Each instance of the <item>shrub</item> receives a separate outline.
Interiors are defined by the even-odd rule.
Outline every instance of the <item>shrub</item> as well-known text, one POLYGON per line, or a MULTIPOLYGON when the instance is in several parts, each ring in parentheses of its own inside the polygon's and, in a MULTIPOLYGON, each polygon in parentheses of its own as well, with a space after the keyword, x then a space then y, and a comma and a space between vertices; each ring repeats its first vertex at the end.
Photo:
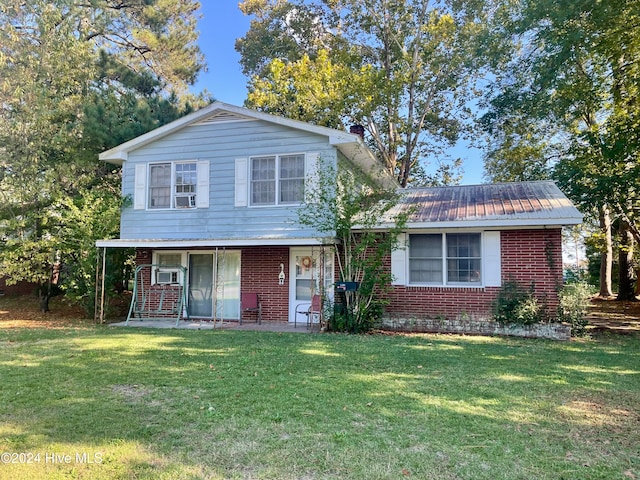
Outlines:
POLYGON ((359 333, 364 333, 380 325, 383 309, 383 302, 373 301, 365 306, 360 306, 359 312, 355 313, 351 308, 346 307, 344 301, 337 304, 333 315, 329 316, 328 329, 334 332, 359 333))
POLYGON ((544 319, 544 309, 542 303, 534 296, 534 285, 532 284, 529 289, 523 287, 515 281, 506 281, 499 291, 494 304, 494 320, 502 324, 512 324, 527 325, 539 323, 544 319))
POLYGON ((594 294, 594 287, 584 282, 572 282, 563 286, 559 293, 558 321, 571 324, 571 336, 581 336, 585 335, 588 322, 586 315, 590 297, 594 294))

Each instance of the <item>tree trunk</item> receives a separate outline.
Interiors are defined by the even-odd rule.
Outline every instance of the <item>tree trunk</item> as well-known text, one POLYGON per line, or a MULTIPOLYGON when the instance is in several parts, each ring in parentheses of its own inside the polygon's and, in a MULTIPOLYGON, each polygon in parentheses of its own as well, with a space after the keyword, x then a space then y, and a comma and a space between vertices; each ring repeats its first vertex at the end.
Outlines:
POLYGON ((611 227, 611 221, 610 212, 607 206, 603 206, 600 210, 600 227, 604 235, 605 241, 605 247, 601 254, 600 279, 600 286, 599 297, 609 297, 613 295, 612 290, 612 273, 613 247, 611 227))
POLYGON ((634 238, 625 222, 620 222, 619 232, 620 238, 619 255, 619 284, 617 300, 631 300, 635 299, 633 259, 634 242, 634 238))
POLYGON ((41 285, 38 289, 40 305, 40 310, 44 313, 49 312, 49 303, 51 296, 51 289, 46 285, 41 285))

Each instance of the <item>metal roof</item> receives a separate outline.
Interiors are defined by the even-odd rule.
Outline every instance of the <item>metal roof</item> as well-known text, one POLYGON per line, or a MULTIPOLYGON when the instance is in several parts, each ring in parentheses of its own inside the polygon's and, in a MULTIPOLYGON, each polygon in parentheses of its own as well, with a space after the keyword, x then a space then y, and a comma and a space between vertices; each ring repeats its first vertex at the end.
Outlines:
POLYGON ((582 215, 569 200, 552 181, 485 184, 409 189, 403 191, 403 200, 390 214, 411 210, 407 226, 441 227, 448 226, 454 227, 477 226, 489 227, 518 226, 571 225, 582 223, 582 215))

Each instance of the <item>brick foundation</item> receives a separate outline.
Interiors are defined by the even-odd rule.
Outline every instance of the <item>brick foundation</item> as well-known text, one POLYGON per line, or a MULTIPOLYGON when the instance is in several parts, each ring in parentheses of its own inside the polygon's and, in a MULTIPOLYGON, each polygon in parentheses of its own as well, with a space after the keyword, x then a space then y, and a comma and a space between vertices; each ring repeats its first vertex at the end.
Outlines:
POLYGON ((380 327, 384 330, 407 332, 442 333, 450 333, 495 336, 514 336, 532 338, 542 338, 565 341, 570 340, 571 332, 570 326, 556 323, 546 323, 530 325, 502 325, 496 322, 472 317, 467 319, 463 318, 451 320, 443 319, 385 319, 380 327))

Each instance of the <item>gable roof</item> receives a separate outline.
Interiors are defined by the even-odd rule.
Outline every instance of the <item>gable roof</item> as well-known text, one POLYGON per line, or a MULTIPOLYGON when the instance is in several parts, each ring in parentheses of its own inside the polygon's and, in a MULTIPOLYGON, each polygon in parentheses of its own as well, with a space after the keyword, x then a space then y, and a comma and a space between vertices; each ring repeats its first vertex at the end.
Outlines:
POLYGON ((576 225, 582 222, 582 215, 569 200, 552 181, 535 181, 531 182, 503 183, 410 189, 404 190, 401 203, 391 211, 389 218, 393 218, 394 214, 410 211, 408 222, 408 228, 497 227, 522 227, 576 225))
POLYGON ((98 159, 111 163, 120 165, 127 160, 129 153, 188 126, 259 120, 326 137, 330 145, 334 146, 344 155, 365 171, 383 182, 387 187, 396 185, 395 180, 382 165, 364 143, 359 135, 303 122, 261 112, 221 102, 215 102, 203 108, 117 146, 100 154, 98 159))

